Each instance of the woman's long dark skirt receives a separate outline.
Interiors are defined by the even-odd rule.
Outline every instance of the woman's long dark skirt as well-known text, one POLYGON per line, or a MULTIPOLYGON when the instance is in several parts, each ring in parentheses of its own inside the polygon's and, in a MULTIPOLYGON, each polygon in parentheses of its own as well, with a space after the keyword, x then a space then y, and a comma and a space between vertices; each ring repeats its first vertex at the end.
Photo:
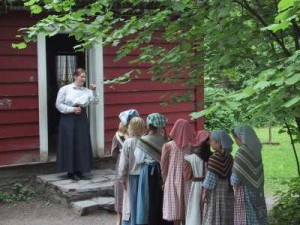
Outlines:
POLYGON ((90 137, 89 124, 87 119, 86 110, 83 108, 80 114, 71 113, 65 114, 61 114, 59 126, 58 142, 57 149, 57 168, 59 172, 67 172, 72 173, 77 172, 86 173, 91 171, 92 167, 92 153, 91 142, 90 137))

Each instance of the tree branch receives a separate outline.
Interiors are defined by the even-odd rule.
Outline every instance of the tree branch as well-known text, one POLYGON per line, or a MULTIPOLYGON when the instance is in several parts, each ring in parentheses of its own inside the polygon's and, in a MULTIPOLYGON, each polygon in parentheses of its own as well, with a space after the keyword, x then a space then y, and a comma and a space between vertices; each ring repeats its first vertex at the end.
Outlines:
POLYGON ((295 45, 295 49, 298 50, 300 49, 299 41, 299 37, 300 31, 296 21, 295 20, 295 19, 292 20, 293 30, 293 36, 295 45))
MULTIPOLYGON (((263 27, 267 27, 268 25, 260 15, 250 6, 246 0, 241 0, 244 2, 237 1, 239 0, 234 0, 234 2, 235 2, 244 8, 258 20, 263 26, 263 27)), ((281 41, 277 34, 269 30, 267 31, 270 35, 270 37, 272 37, 278 44, 281 48, 283 52, 287 57, 291 56, 291 54, 287 48, 286 47, 282 40, 281 41)))
POLYGON ((287 130, 287 132, 290 138, 291 143, 295 158, 297 167, 298 176, 300 177, 300 168, 299 161, 297 153, 295 146, 294 139, 293 141, 292 133, 290 127, 290 126, 286 120, 287 119, 284 119, 287 130))

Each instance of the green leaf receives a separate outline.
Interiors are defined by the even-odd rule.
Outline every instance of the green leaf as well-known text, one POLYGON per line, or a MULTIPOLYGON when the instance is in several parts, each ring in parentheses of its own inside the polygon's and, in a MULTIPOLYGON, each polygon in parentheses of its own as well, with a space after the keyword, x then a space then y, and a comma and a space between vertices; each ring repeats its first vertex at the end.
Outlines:
POLYGON ((281 0, 278 5, 279 11, 283 11, 289 8, 294 6, 295 4, 295 0, 281 0))
POLYGON ((255 92, 253 88, 251 87, 249 87, 245 89, 244 88, 243 93, 244 93, 249 97, 253 95, 255 92))
POLYGON ((23 42, 16 44, 12 44, 12 48, 19 49, 25 49, 27 46, 27 44, 23 42))
POLYGON ((291 77, 285 80, 285 83, 288 85, 292 85, 300 81, 300 74, 296 73, 298 74, 295 74, 291 77))
POLYGON ((182 45, 182 49, 185 51, 189 51, 191 48, 191 44, 187 42, 184 42, 182 45))
POLYGON ((286 21, 284 21, 284 22, 276 24, 273 24, 261 29, 261 30, 265 31, 266 30, 271 30, 275 32, 277 32, 279 30, 284 30, 290 26, 290 22, 286 21))
POLYGON ((288 108, 289 108, 294 105, 300 101, 300 96, 296 96, 298 97, 295 97, 290 100, 283 105, 283 107, 288 108))
POLYGON ((183 3, 179 1, 178 2, 174 2, 172 5, 172 7, 174 10, 175 11, 183 11, 186 7, 187 6, 183 3))
POLYGON ((231 102, 227 102, 229 103, 227 104, 229 108, 230 106, 230 108, 235 110, 238 109, 240 106, 241 108, 241 103, 237 102, 230 101, 231 102))
POLYGON ((263 89, 270 86, 270 82, 266 81, 262 81, 258 82, 254 87, 254 90, 263 89))
POLYGON ((36 2, 36 0, 28 0, 30 1, 26 1, 24 4, 24 6, 31 6, 35 4, 36 2))
POLYGON ((42 8, 40 6, 36 5, 32 5, 30 8, 31 12, 34 14, 38 14, 42 12, 42 8))
POLYGON ((203 110, 198 112, 193 112, 190 114, 188 115, 190 115, 192 119, 197 119, 206 115, 207 114, 207 110, 203 110))

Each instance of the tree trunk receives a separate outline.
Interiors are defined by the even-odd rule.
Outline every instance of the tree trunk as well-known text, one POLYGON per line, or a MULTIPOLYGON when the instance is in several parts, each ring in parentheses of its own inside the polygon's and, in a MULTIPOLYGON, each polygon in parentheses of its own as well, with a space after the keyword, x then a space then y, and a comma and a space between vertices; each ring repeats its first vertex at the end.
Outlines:
MULTIPOLYGON (((290 129, 290 127, 286 120, 285 119, 285 124, 288 131, 288 132, 290 139, 291 143, 295 158, 297 167, 298 176, 300 177, 300 166, 298 157, 297 152, 295 146, 294 139, 293 141, 292 133, 290 129)), ((298 126, 298 130, 299 128, 299 124, 297 124, 298 126)), ((300 122, 300 120, 296 121, 298 120, 295 121, 300 122)))
POLYGON ((298 132, 298 136, 300 139, 300 117, 295 117, 296 125, 297 123, 298 132))
POLYGON ((269 144, 271 144, 272 140, 272 127, 273 126, 269 125, 269 142, 268 140, 269 144))

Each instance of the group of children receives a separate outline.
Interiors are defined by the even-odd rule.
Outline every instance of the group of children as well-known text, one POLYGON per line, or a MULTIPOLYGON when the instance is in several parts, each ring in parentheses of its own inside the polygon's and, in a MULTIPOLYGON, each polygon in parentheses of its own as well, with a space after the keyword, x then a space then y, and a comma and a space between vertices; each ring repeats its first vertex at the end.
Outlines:
POLYGON ((117 225, 136 225, 141 224, 156 225, 179 224, 194 225, 268 225, 266 206, 263 188, 264 183, 263 168, 261 153, 261 144, 254 131, 249 125, 239 125, 233 130, 232 135, 235 141, 240 146, 234 160, 231 154, 233 142, 227 131, 219 130, 209 132, 205 130, 194 133, 188 121, 183 119, 177 119, 169 135, 166 134, 165 126, 168 120, 162 115, 158 113, 149 114, 145 123, 136 110, 132 109, 120 113, 119 117, 121 122, 112 142, 112 154, 116 160, 115 207, 117 214, 117 225), (210 149, 214 150, 213 154, 210 149))

